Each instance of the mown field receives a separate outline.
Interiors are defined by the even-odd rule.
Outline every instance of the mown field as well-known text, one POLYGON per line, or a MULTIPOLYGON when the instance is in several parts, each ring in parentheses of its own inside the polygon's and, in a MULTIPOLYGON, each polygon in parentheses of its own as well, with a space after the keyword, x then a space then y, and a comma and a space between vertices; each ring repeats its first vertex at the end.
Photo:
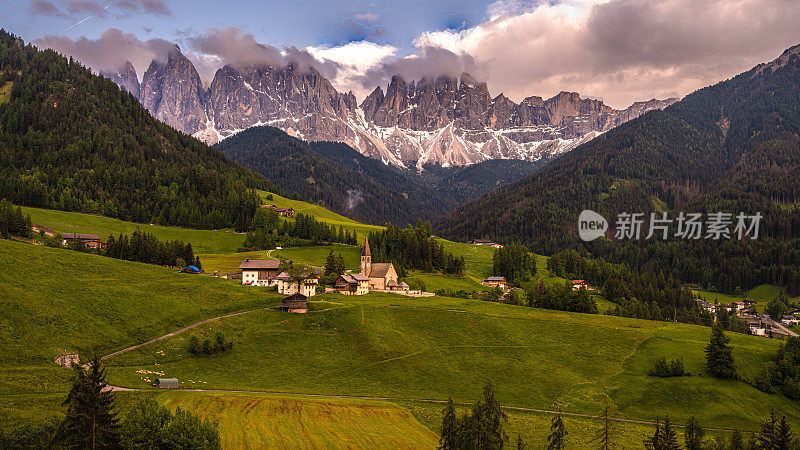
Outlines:
MULTIPOLYGON (((765 284, 756 287, 748 291, 743 295, 737 296, 721 293, 695 289, 693 291, 697 297, 713 303, 718 303, 725 304, 746 299, 756 300, 755 309, 763 313, 769 300, 778 297, 781 291, 779 286, 765 284)), ((800 298, 789 299, 795 301, 800 301, 800 298)))
POLYGON ((22 210, 31 216, 33 223, 50 227, 56 231, 64 233, 76 233, 95 234, 106 240, 112 234, 131 234, 138 228, 163 240, 180 240, 191 243, 195 253, 225 253, 234 252, 243 244, 245 236, 229 230, 200 230, 135 223, 101 216, 26 207, 22 210))
POLYGON ((242 393, 180 392, 161 393, 156 399, 170 408, 188 409, 203 417, 218 421, 224 448, 434 448, 438 443, 438 435, 417 420, 410 411, 391 402, 337 398, 316 398, 296 396, 242 393))

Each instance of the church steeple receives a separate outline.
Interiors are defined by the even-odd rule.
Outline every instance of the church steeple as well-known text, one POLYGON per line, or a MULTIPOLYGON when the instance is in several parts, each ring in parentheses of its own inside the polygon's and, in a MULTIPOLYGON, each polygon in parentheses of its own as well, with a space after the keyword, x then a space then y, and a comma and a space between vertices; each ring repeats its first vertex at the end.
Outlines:
POLYGON ((370 276, 371 264, 371 252, 369 246, 368 238, 366 236, 364 246, 362 249, 361 258, 361 274, 366 276, 370 276))

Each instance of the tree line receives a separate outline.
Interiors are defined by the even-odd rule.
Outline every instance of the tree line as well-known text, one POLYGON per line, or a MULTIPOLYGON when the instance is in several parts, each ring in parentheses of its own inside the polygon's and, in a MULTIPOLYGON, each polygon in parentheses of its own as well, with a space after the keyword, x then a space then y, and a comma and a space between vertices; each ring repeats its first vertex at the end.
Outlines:
POLYGON ((195 255, 191 244, 178 240, 171 241, 167 240, 161 241, 154 235, 137 229, 130 236, 121 234, 116 238, 113 234, 107 239, 105 251, 100 249, 99 253, 113 258, 158 265, 182 268, 188 265, 194 265, 202 270, 202 266, 199 257, 195 255))
POLYGON ((287 247, 296 246, 315 246, 324 243, 339 243, 347 245, 356 245, 356 232, 344 229, 343 226, 336 227, 317 220, 315 216, 298 213, 293 221, 280 217, 272 208, 260 208, 255 212, 250 229, 239 251, 246 251, 274 249, 278 245, 287 247))
POLYGON ((31 220, 30 215, 25 215, 20 207, 15 208, 10 201, 0 198, 0 237, 6 239, 11 236, 26 237, 31 234, 31 220))
POLYGON ((385 224, 385 230, 378 232, 370 232, 368 236, 373 261, 393 262, 400 273, 408 270, 420 270, 426 272, 441 272, 446 274, 459 275, 463 274, 465 263, 463 256, 458 257, 446 250, 444 244, 440 243, 432 236, 430 222, 423 222, 419 219, 415 227, 398 228, 390 224, 385 224))

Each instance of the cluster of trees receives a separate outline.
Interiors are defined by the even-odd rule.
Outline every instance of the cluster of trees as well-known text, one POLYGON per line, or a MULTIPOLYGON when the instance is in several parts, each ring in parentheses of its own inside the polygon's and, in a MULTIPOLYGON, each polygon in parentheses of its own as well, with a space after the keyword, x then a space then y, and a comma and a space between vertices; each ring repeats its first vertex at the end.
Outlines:
POLYGON ((199 256, 195 256, 191 243, 185 243, 179 240, 169 241, 161 241, 155 236, 137 229, 129 236, 121 234, 117 237, 111 235, 107 240, 105 251, 100 253, 108 257, 165 266, 170 266, 182 268, 188 265, 194 265, 201 269, 202 267, 199 256))
POLYGON ((0 199, 0 238, 7 238, 13 236, 25 237, 30 235, 31 231, 31 220, 30 215, 25 215, 20 207, 14 208, 11 202, 5 199, 0 199))
POLYGON ((423 222, 418 219, 416 227, 408 226, 403 229, 395 227, 390 224, 385 224, 386 229, 380 232, 371 232, 368 237, 372 254, 373 261, 392 261, 400 271, 411 269, 421 270, 427 272, 441 272, 447 274, 460 275, 464 272, 465 262, 463 257, 456 257, 450 252, 432 236, 430 222, 423 222))
POLYGON ((526 246, 511 243, 496 250, 493 256, 492 275, 505 277, 507 281, 515 285, 528 281, 536 272, 536 267, 535 260, 526 246))
MULTIPOLYGON (((683 428, 682 446, 676 428, 669 416, 656 419, 653 434, 643 441, 644 447, 650 450, 700 450, 710 448, 737 450, 788 450, 794 448, 798 443, 785 416, 779 417, 772 408, 769 417, 761 422, 760 432, 752 434, 747 442, 740 431, 734 431, 729 438, 707 439, 705 430, 694 416, 689 417, 683 428)), ((460 417, 451 398, 442 412, 442 420, 440 428, 440 450, 486 449, 491 450, 504 448, 509 440, 504 428, 509 418, 495 397, 496 393, 490 382, 484 387, 483 400, 475 403, 467 413, 460 417)), ((617 408, 607 403, 597 416, 600 424, 590 442, 598 448, 604 450, 619 447, 620 419, 617 408)), ((552 419, 548 436, 548 450, 560 450, 568 447, 568 432, 564 416, 558 408, 552 419)), ((526 444, 519 434, 516 440, 517 449, 525 448, 526 444)))
POLYGON ((458 418, 452 398, 448 402, 446 408, 442 411, 443 415, 440 436, 440 450, 450 450, 474 448, 491 449, 501 449, 508 438, 502 426, 508 419, 500 404, 495 397, 495 391, 491 383, 484 386, 483 400, 475 403, 468 414, 458 418))
POLYGON ((0 105, 0 192, 0 196, 16 204, 99 214, 137 222, 205 228, 233 227, 240 231, 247 230, 260 201, 253 188, 274 189, 268 180, 226 159, 223 155, 194 138, 179 132, 153 118, 131 94, 123 91, 112 81, 95 75, 76 61, 64 57, 51 50, 40 50, 3 30, 0 34, 0 71, 6 81, 12 83, 9 99, 0 105))
POLYGON ((770 393, 780 393, 789 398, 795 400, 800 400, 800 338, 796 337, 789 337, 784 345, 782 344, 774 358, 767 362, 761 370, 759 374, 755 379, 750 381, 753 386, 762 391, 770 393))
POLYGON ((787 298, 785 291, 781 290, 778 296, 769 301, 766 306, 765 311, 773 320, 780 321, 783 317, 794 305, 787 298))
POLYGON ((349 245, 356 245, 356 232, 343 229, 341 225, 337 228, 333 225, 328 225, 318 220, 314 216, 298 213, 293 221, 281 218, 272 208, 259 208, 256 212, 252 221, 251 229, 246 236, 245 241, 239 251, 245 251, 274 249, 277 245, 288 246, 295 246, 316 245, 333 242, 349 245))
POLYGON ((33 449, 70 448, 81 449, 108 448, 149 449, 168 448, 222 449, 217 422, 201 419, 189 412, 178 409, 174 413, 149 398, 143 399, 126 410, 121 420, 114 392, 103 389, 107 386, 105 371, 99 358, 95 356, 86 368, 77 365, 73 367, 74 377, 73 385, 63 404, 67 409, 65 418, 60 421, 54 419, 37 423, 31 423, 10 429, 0 429, 0 449, 33 449))
POLYGON ((203 340, 202 342, 197 336, 193 335, 189 338, 188 347, 189 353, 196 356, 203 354, 208 355, 212 355, 227 352, 233 347, 233 342, 227 340, 223 333, 217 332, 213 340, 209 338, 203 340))
POLYGON ((526 290, 525 294, 527 306, 546 309, 586 313, 595 314, 599 312, 595 301, 586 289, 573 290, 570 284, 558 284, 548 288, 540 279, 534 286, 526 290))
MULTIPOLYGON (((517 241, 540 253, 548 255, 570 248, 611 262, 623 263, 639 273, 651 271, 680 281, 731 294, 765 283, 785 286, 790 297, 800 293, 800 239, 796 231, 800 225, 800 209, 794 207, 800 200, 800 180, 791 175, 800 162, 800 112, 797 108, 797 79, 800 67, 796 60, 769 71, 755 70, 696 92, 663 111, 654 111, 622 125, 560 157, 525 180, 499 188, 478 201, 466 204, 435 222, 438 235, 463 241, 475 236, 487 236, 504 242, 517 241), (586 208, 599 212, 610 221, 613 235, 615 219, 620 212, 650 213, 666 209, 674 219, 678 212, 762 213, 758 239, 685 240, 674 237, 675 227, 670 228, 670 238, 665 241, 657 235, 648 240, 621 240, 598 239, 587 244, 578 238, 575 225, 580 212, 586 208)), ((649 231, 645 222, 643 238, 649 231)))
POLYGON ((667 362, 666 357, 661 357, 655 364, 653 369, 647 375, 664 378, 671 377, 689 376, 690 374, 685 371, 683 357, 667 362))

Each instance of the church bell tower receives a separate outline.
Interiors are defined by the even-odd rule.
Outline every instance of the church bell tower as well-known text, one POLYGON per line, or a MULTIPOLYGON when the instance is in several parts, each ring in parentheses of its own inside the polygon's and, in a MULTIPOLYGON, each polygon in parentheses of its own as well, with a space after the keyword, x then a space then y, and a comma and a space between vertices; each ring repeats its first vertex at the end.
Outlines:
POLYGON ((369 246, 368 238, 365 237, 365 241, 364 246, 362 250, 361 257, 361 274, 366 276, 370 276, 371 264, 371 252, 369 246))

